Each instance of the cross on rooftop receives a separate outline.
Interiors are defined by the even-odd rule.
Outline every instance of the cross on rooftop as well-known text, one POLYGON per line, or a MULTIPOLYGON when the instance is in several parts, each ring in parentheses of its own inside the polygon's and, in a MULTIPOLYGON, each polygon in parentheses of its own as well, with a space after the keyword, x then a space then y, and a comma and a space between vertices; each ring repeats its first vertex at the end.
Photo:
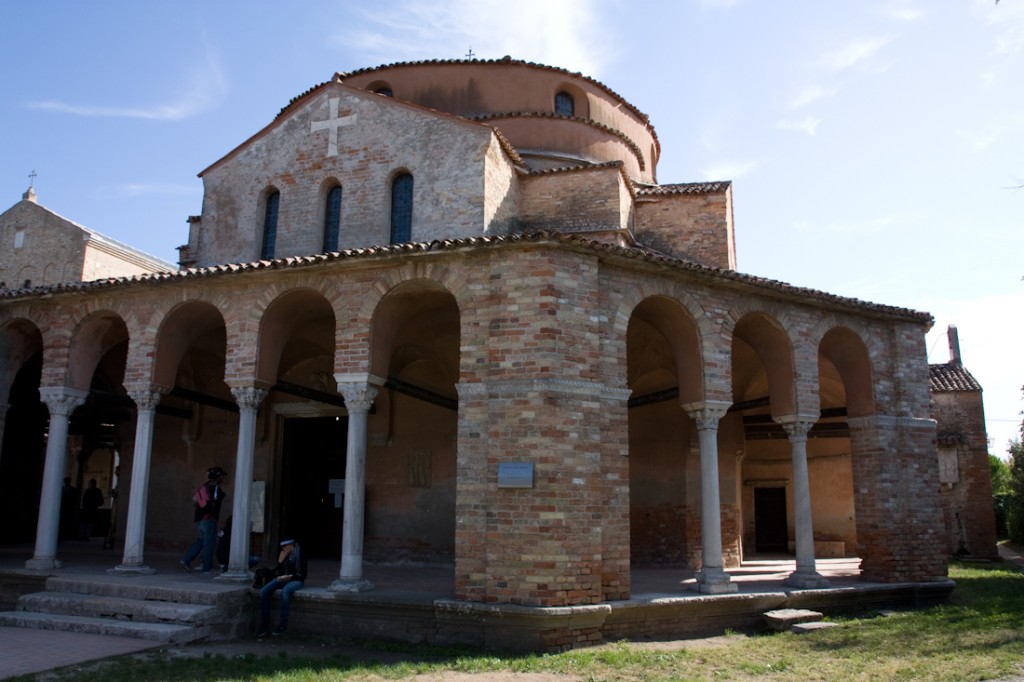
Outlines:
POLYGON ((34 187, 34 179, 37 175, 36 170, 35 172, 34 168, 28 176, 30 179, 30 189, 34 187))
POLYGON ((338 156, 338 129, 343 126, 353 125, 356 121, 356 115, 352 114, 341 116, 338 115, 339 104, 340 98, 331 98, 329 101, 329 118, 325 120, 311 122, 311 132, 315 132, 326 130, 329 132, 329 140, 327 156, 338 156))
POLYGON ((472 50, 471 45, 466 55, 467 60, 468 59, 472 59, 475 55, 472 50))

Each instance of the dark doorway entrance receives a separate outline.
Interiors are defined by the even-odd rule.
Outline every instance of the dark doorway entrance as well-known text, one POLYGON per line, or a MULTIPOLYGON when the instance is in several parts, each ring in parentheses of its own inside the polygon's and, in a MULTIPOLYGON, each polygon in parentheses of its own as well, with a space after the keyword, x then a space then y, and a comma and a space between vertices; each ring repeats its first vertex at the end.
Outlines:
POLYGON ((17 374, 10 390, 0 461, 0 514, 4 520, 0 527, 0 544, 29 542, 34 539, 37 525, 45 454, 45 434, 49 416, 47 408, 40 402, 38 389, 41 375, 42 353, 38 353, 26 362, 17 374))
POLYGON ((326 417, 284 419, 284 426, 281 509, 279 533, 295 536, 307 553, 307 557, 338 559, 341 555, 342 522, 343 518, 341 496, 332 492, 332 480, 336 491, 345 476, 347 424, 347 417, 326 417))
POLYGON ((788 553, 788 533, 786 511, 786 496, 784 487, 760 487, 754 489, 755 551, 759 553, 788 553))

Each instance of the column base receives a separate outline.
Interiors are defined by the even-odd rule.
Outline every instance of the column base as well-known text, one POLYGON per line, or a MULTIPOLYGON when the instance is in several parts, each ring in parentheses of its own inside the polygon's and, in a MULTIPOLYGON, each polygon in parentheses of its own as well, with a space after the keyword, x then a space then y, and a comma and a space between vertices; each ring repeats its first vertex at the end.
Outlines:
POLYGON ((54 557, 35 557, 25 562, 26 570, 41 572, 46 572, 62 568, 62 562, 54 557))
POLYGON ((802 589, 816 589, 827 588, 831 585, 829 581, 818 573, 813 571, 807 572, 795 571, 783 581, 785 585, 802 589))
POLYGON ((107 570, 108 574, 116 576, 129 577, 144 575, 151 575, 156 573, 156 570, 145 565, 122 565, 107 570))
POLYGON ((731 581, 731 576, 720 569, 709 571, 698 571, 696 577, 696 583, 692 589, 702 594, 726 594, 738 592, 738 585, 731 581))
POLYGON ((221 573, 213 578, 213 582, 234 583, 232 584, 247 583, 251 584, 254 576, 251 572, 245 569, 229 569, 228 571, 221 573))
POLYGON ((340 578, 330 584, 326 589, 330 592, 338 592, 353 593, 373 590, 375 586, 369 581, 364 578, 340 578))

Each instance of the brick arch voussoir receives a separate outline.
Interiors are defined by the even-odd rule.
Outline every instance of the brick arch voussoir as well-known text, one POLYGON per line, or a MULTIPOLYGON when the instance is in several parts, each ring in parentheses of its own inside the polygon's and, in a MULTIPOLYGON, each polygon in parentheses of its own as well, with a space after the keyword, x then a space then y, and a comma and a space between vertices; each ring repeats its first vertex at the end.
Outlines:
POLYGON ((460 311, 464 311, 471 301, 471 294, 463 277, 443 264, 427 262, 412 262, 384 272, 371 286, 358 313, 358 320, 368 322, 372 319, 374 312, 382 299, 397 286, 409 282, 420 280, 431 281, 438 284, 455 298, 460 311))

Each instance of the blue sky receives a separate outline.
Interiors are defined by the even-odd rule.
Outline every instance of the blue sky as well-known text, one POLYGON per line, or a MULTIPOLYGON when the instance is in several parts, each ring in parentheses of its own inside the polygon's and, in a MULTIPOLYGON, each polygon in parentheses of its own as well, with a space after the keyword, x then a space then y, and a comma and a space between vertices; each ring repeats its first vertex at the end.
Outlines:
POLYGON ((33 170, 40 204, 84 225, 173 262, 187 237, 186 216, 201 213, 202 186, 196 174, 268 123, 291 98, 343 71, 405 60, 463 58, 470 49, 479 58, 511 57, 567 68, 600 80, 650 116, 663 147, 658 179, 663 183, 733 179, 739 270, 831 293, 931 312, 937 320, 928 340, 930 362, 947 361, 946 326, 958 325, 964 363, 983 385, 992 451, 1001 455, 1019 425, 1024 367, 1024 188, 1024 122, 1024 0, 865 0, 847 3, 745 0, 685 0, 638 3, 555 0, 447 0, 245 2, 180 0, 172 3, 50 1, 3 3, 4 40, 0 44, 0 211, 19 200, 33 170))

